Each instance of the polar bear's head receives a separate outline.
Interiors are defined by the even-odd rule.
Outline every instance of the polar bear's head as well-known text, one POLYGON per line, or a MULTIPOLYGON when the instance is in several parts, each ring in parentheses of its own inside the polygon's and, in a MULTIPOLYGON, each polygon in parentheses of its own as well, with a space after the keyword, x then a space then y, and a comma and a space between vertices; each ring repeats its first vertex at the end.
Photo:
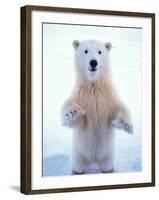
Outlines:
POLYGON ((109 42, 103 43, 99 41, 93 40, 86 40, 81 42, 77 40, 74 40, 73 42, 73 46, 75 50, 75 62, 77 69, 81 74, 84 77, 88 80, 93 81, 97 79, 108 72, 109 64, 109 53, 112 47, 111 43, 109 42))

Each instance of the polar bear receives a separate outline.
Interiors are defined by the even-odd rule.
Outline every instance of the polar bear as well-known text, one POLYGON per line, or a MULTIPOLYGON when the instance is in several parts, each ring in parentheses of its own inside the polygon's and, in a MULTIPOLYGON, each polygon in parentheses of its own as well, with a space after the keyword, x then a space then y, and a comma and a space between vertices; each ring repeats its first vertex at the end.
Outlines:
POLYGON ((112 46, 110 42, 103 43, 95 40, 90 40, 80 41, 76 40, 72 42, 75 52, 75 61, 76 83, 72 95, 64 104, 62 108, 62 121, 63 125, 74 128, 73 138, 72 159, 73 157, 72 172, 74 174, 83 174, 90 165, 94 163, 97 163, 102 173, 112 172, 114 168, 114 152, 115 148, 114 144, 115 140, 114 135, 114 127, 125 131, 129 133, 133 133, 133 128, 129 112, 119 97, 112 83, 109 60, 109 56, 112 46))

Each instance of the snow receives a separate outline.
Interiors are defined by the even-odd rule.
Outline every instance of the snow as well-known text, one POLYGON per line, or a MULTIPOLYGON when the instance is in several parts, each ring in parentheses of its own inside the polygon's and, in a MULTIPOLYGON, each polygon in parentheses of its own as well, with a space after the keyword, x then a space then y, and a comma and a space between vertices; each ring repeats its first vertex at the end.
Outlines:
MULTIPOLYGON (((130 138, 131 139, 124 139, 118 140, 115 161, 115 166, 114 173, 125 172, 132 172, 141 171, 141 149, 140 138, 136 137, 132 138, 134 136, 130 136, 130 138)), ((71 175, 71 165, 72 162, 71 157, 71 151, 66 151, 66 152, 62 154, 58 153, 53 155, 49 157, 45 157, 43 163, 43 176, 60 176, 71 175)), ((99 169, 94 167, 92 170, 91 168, 86 171, 86 173, 100 173, 99 169)))
MULTIPOLYGON (((130 172, 141 171, 142 166, 141 165, 141 137, 137 134, 132 135, 125 133, 126 132, 116 130, 116 140, 115 167, 114 172, 130 172)), ((54 153, 50 156, 47 156, 43 158, 43 176, 49 176, 70 175, 72 171, 71 170, 72 163, 71 156, 71 135, 73 134, 69 134, 69 141, 70 143, 66 145, 66 141, 61 138, 56 144, 53 148, 53 149, 57 149, 57 145, 59 145, 64 151, 62 152, 58 151, 54 153)), ((96 167, 92 169, 88 169, 87 173, 98 173, 99 171, 97 167, 96 167)))
MULTIPOLYGON (((66 25, 44 24, 43 27, 43 176, 58 176, 71 174, 71 164, 72 130, 62 126, 61 127, 60 114, 61 107, 63 103, 69 96, 74 85, 74 70, 72 41, 76 39, 81 40, 88 39, 96 39, 105 42, 109 41, 112 42, 113 48, 111 51, 111 62, 113 81, 122 99, 129 109, 132 116, 134 129, 134 135, 129 135, 125 132, 116 130, 116 145, 115 168, 114 172, 127 172, 140 171, 141 169, 142 124, 142 70, 141 66, 142 54, 142 29, 123 28, 101 27, 86 27, 70 25, 66 25)), ((94 173, 99 172, 95 168, 94 173)))

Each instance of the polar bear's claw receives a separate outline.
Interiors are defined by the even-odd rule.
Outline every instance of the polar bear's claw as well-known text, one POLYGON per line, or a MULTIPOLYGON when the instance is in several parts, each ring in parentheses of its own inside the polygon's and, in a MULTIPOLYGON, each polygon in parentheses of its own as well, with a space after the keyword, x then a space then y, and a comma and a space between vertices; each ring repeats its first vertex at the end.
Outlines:
POLYGON ((124 123, 124 125, 123 130, 128 133, 131 134, 133 134, 133 128, 132 124, 126 123, 124 123))
POLYGON ((73 110, 69 112, 64 115, 64 121, 63 125, 69 125, 67 126, 71 125, 72 125, 72 124, 75 119, 75 114, 76 114, 73 110))
POLYGON ((79 106, 74 107, 72 110, 71 110, 67 112, 64 116, 64 118, 63 125, 66 126, 72 126, 75 121, 80 115, 84 115, 85 113, 85 111, 79 106))
POLYGON ((133 134, 133 125, 131 123, 127 122, 125 122, 117 120, 113 120, 112 122, 112 126, 116 128, 121 129, 130 134, 133 134))

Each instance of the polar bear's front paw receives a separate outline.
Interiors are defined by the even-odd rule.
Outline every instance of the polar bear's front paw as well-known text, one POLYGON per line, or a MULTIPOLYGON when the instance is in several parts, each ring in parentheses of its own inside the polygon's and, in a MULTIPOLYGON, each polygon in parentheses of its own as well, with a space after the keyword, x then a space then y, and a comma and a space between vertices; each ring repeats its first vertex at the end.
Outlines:
POLYGON ((112 121, 112 126, 116 128, 121 129, 130 134, 133 134, 133 125, 129 122, 125 122, 117 119, 112 121))
POLYGON ((63 125, 70 126, 72 125, 75 120, 76 116, 76 111, 75 110, 71 110, 71 111, 65 114, 64 117, 63 125))
POLYGON ((133 134, 134 130, 133 132, 133 125, 130 123, 124 123, 123 128, 124 131, 130 134, 133 134))
POLYGON ((76 106, 71 109, 71 110, 66 113, 65 114, 63 119, 63 123, 61 123, 65 126, 72 126, 74 122, 75 122, 78 117, 85 114, 85 112, 80 106, 76 105, 76 106))

